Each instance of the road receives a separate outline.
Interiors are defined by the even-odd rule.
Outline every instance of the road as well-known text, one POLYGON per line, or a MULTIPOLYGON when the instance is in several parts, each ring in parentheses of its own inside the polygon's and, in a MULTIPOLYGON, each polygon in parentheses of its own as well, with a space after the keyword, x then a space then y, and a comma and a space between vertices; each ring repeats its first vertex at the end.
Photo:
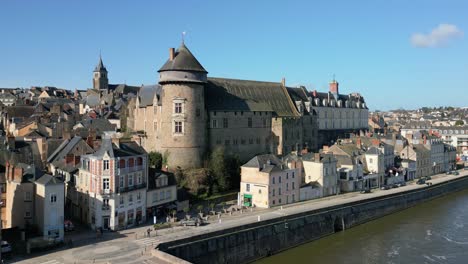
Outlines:
MULTIPOLYGON (((242 212, 236 212, 231 215, 223 215, 220 220, 215 217, 209 221, 209 224, 201 227, 175 227, 157 231, 157 236, 153 232, 150 237, 145 237, 148 226, 140 227, 122 231, 109 233, 105 233, 102 241, 90 240, 89 244, 66 249, 58 250, 45 255, 37 256, 26 259, 13 259, 14 263, 33 264, 89 263, 163 263, 151 256, 150 252, 156 245, 160 243, 225 229, 257 222, 259 218, 262 220, 268 220, 285 216, 351 202, 364 200, 369 198, 378 197, 410 190, 426 188, 426 185, 418 185, 413 182, 398 188, 387 190, 375 190, 371 193, 363 194, 356 192, 343 194, 292 204, 286 206, 267 209, 261 209, 249 210, 242 212)), ((433 176, 431 181, 434 185, 458 178, 468 176, 468 170, 460 170, 459 176, 441 174, 433 176)))

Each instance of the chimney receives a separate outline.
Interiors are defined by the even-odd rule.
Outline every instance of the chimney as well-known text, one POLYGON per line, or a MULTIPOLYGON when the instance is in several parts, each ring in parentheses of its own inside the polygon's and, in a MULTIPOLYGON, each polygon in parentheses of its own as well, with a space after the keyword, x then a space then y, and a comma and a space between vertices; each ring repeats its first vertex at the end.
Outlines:
POLYGON ((175 50, 174 48, 170 48, 169 51, 169 60, 172 61, 174 60, 175 54, 175 50))
POLYGON ((67 154, 65 157, 65 163, 68 165, 73 165, 73 163, 75 159, 75 158, 74 154, 67 154))
POLYGON ((356 143, 357 147, 360 148, 362 147, 362 144, 361 139, 362 138, 358 137, 356 143))
POLYGON ((332 80, 334 81, 330 82, 329 86, 330 92, 335 94, 339 94, 339 84, 340 83, 336 82, 336 80, 332 80))
POLYGON ((8 136, 7 143, 8 143, 8 147, 12 150, 15 150, 16 148, 15 137, 13 136, 8 136))
POLYGON ((281 81, 282 86, 285 87, 285 78, 283 77, 281 81))
POLYGON ((317 162, 321 161, 320 160, 320 153, 314 153, 314 160, 317 162))
POLYGON ((14 167, 13 179, 19 182, 23 181, 22 180, 23 172, 23 168, 19 167, 14 167))
POLYGON ((372 138, 372 145, 377 146, 381 145, 380 144, 380 141, 379 140, 374 138, 373 140, 372 138))
POLYGON ((317 97, 317 91, 315 90, 313 90, 312 95, 313 93, 313 97, 317 97))
POLYGON ((80 156, 74 156, 74 164, 72 165, 76 165, 80 163, 80 156))
POLYGON ((423 137, 423 144, 425 145, 427 142, 427 138, 425 134, 423 137))
POLYGON ((322 147, 324 153, 328 152, 329 148, 328 145, 323 145, 323 149, 322 147))

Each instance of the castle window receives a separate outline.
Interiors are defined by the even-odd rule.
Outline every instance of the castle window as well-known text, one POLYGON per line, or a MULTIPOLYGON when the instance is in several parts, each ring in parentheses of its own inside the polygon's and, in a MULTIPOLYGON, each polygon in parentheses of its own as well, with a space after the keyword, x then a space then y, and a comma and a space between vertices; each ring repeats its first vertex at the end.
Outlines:
POLYGON ((238 144, 238 140, 237 139, 233 139, 233 145, 237 145, 238 144))
POLYGON ((252 119, 250 116, 248 119, 248 127, 251 128, 252 126, 252 119))
POLYGON ((223 118, 223 128, 228 128, 228 119, 227 118, 223 118))
POLYGON ((246 144, 246 140, 245 139, 241 139, 241 144, 244 145, 246 144))
POLYGON ((182 122, 180 121, 175 121, 174 124, 174 132, 178 134, 179 134, 183 133, 182 122))
POLYGON ((256 141, 257 144, 260 144, 261 143, 260 138, 257 138, 256 141))
POLYGON ((174 106, 174 112, 177 113, 182 113, 182 103, 175 103, 174 106))
POLYGON ((253 144, 254 141, 253 138, 250 138, 249 140, 249 144, 253 144))
POLYGON ((199 110, 197 107, 196 111, 196 115, 198 118, 201 114, 200 108, 199 110))
POLYGON ((213 119, 212 122, 212 128, 217 128, 218 127, 218 123, 216 119, 213 119))
POLYGON ((228 139, 225 140, 225 145, 230 145, 230 140, 228 139))

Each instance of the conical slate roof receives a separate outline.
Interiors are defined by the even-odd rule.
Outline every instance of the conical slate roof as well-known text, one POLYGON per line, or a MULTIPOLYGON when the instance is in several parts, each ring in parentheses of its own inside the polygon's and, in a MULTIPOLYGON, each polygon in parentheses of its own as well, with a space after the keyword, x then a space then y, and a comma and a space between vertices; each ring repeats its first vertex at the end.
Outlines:
POLYGON ((107 72, 107 70, 104 65, 102 59, 102 57, 100 56, 98 64, 95 68, 94 72, 99 72, 103 71, 107 72))
POLYGON ((207 72, 190 51, 185 45, 183 42, 177 50, 174 55, 174 59, 171 61, 170 59, 162 66, 158 72, 169 71, 191 71, 202 72, 207 73, 207 72))

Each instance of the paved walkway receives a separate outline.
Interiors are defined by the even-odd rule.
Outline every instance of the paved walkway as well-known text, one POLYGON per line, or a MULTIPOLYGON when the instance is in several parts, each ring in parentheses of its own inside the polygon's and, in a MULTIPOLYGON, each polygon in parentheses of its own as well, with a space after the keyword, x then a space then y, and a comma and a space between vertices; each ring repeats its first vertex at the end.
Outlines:
MULTIPOLYGON (((85 263, 160 263, 151 256, 150 252, 156 245, 160 243, 225 229, 257 222, 259 217, 263 220, 278 218, 284 216, 346 203, 363 200, 374 197, 378 197, 409 190, 426 188, 426 185, 418 185, 414 183, 410 183, 406 186, 388 190, 375 190, 371 193, 365 194, 354 192, 313 200, 292 204, 286 206, 267 209, 248 210, 242 213, 236 212, 231 215, 223 215, 220 222, 216 217, 209 221, 208 225, 197 227, 183 227, 179 226, 162 230, 158 230, 156 234, 152 232, 151 237, 145 237, 147 229, 149 225, 111 233, 104 233, 103 237, 99 240, 90 240, 88 244, 82 246, 76 245, 72 248, 59 250, 45 255, 32 257, 23 260, 19 259, 15 259, 15 263, 34 264, 85 263)), ((460 170, 459 176, 441 174, 433 176, 431 181, 434 185, 454 179, 468 176, 468 170, 460 170)))

